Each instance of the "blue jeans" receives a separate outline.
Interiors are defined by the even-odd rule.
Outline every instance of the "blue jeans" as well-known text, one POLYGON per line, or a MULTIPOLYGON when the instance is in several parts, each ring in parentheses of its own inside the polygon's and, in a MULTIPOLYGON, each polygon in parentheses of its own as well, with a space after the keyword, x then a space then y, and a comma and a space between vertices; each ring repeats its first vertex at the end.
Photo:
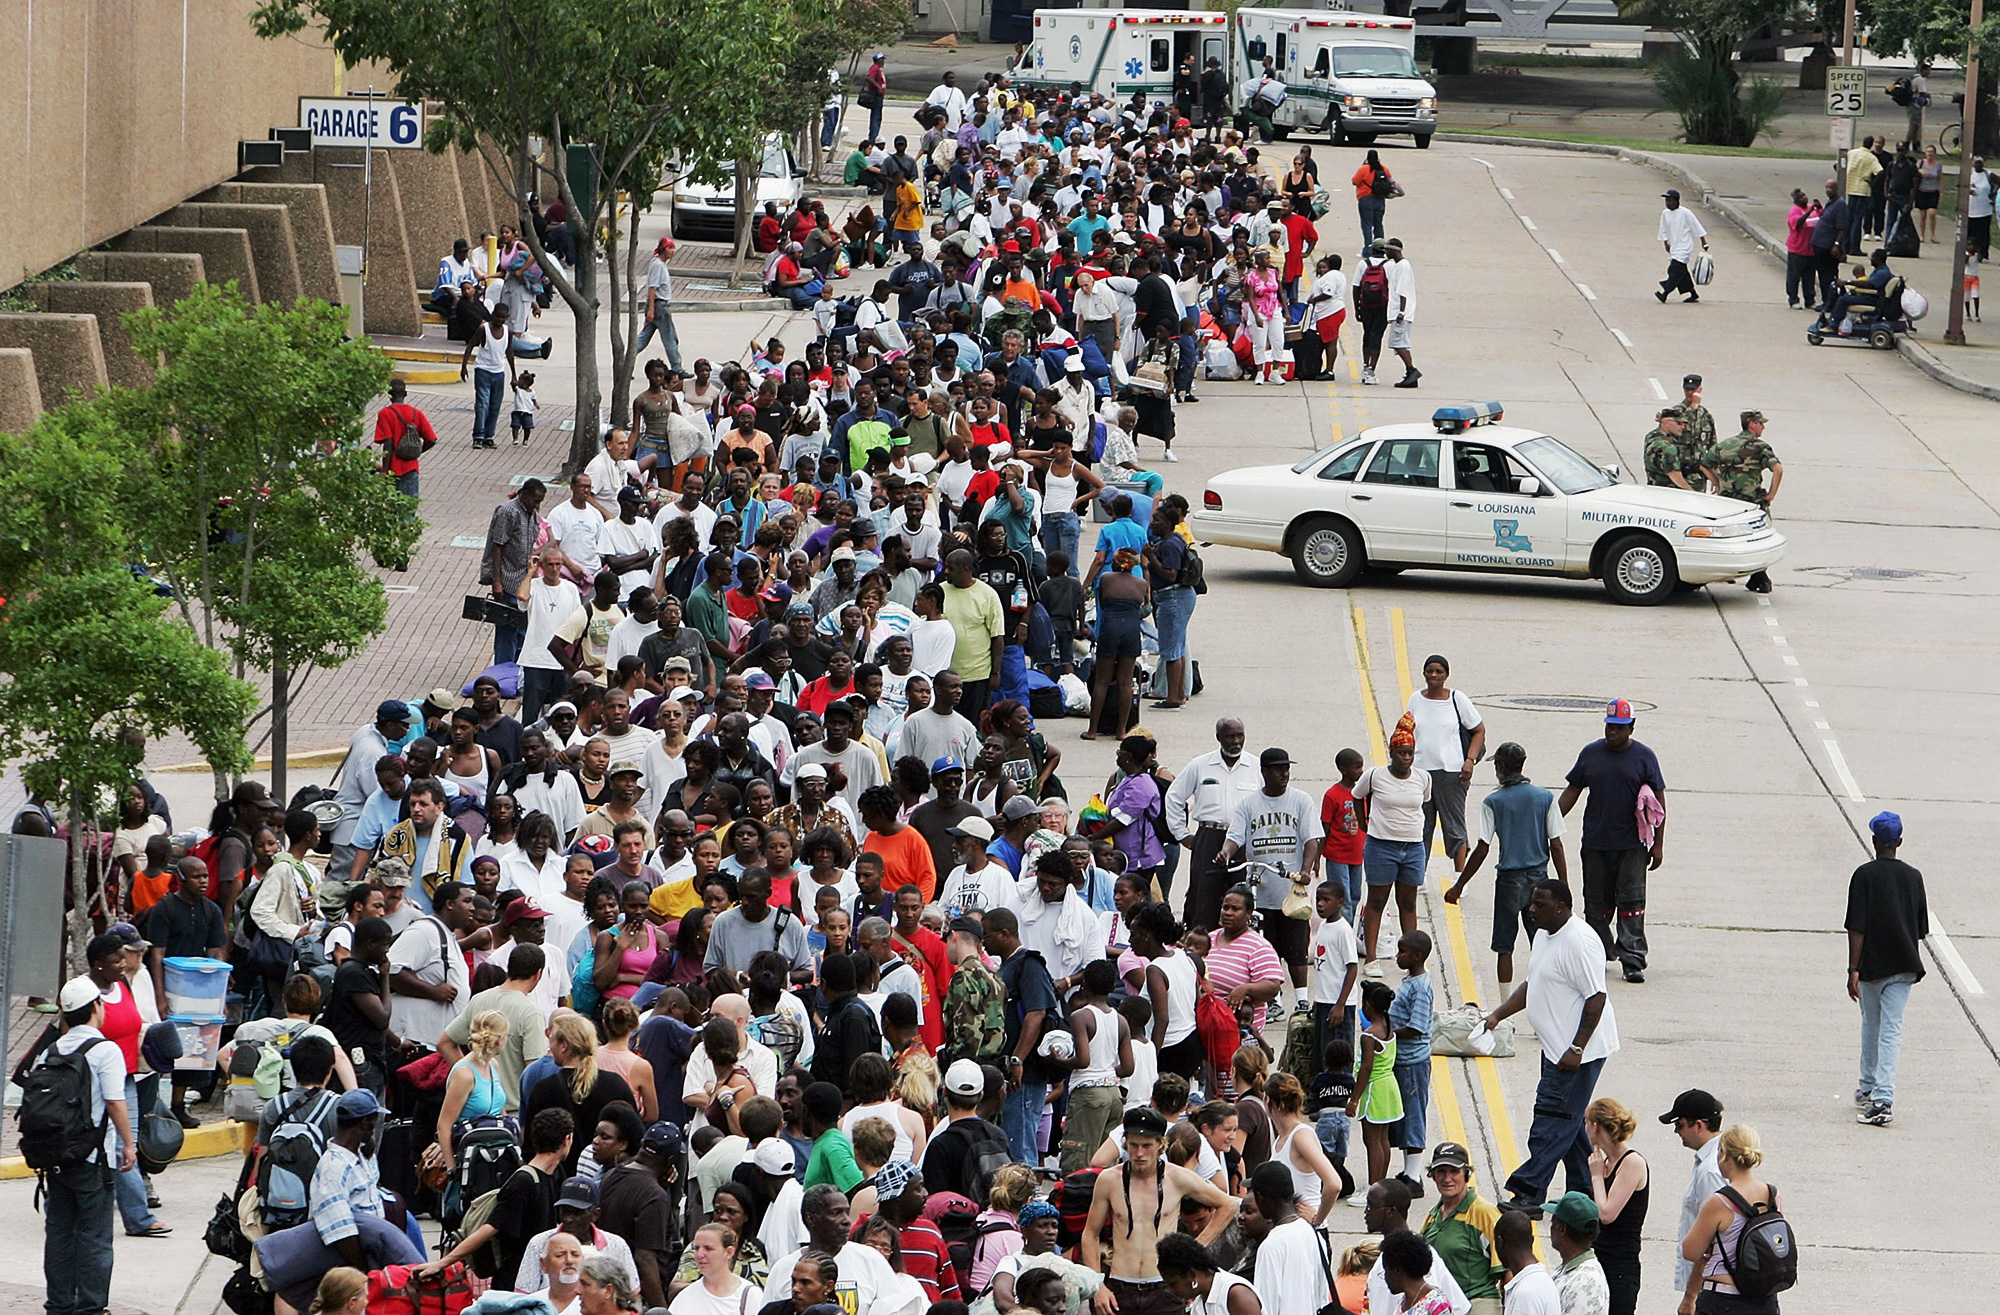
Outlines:
POLYGON ((112 1218, 114 1169, 103 1165, 87 1165, 47 1176, 43 1212, 45 1228, 44 1268, 47 1287, 46 1308, 48 1315, 97 1315, 107 1307, 113 1262, 112 1218))
POLYGON ((1427 1144, 1427 1114, 1430 1095, 1432 1068, 1429 1056, 1408 1064, 1401 1062, 1400 1056, 1393 1069, 1403 1104, 1403 1116, 1390 1133, 1390 1143, 1394 1148, 1411 1151, 1422 1151, 1427 1144))
POLYGON ((1020 1087, 1006 1096, 1003 1106, 1003 1124, 1011 1155, 1015 1163, 1039 1167, 1041 1159, 1036 1146, 1042 1113, 1046 1105, 1049 1083, 1023 1081, 1020 1087))
POLYGON ((1195 336, 1183 333, 1178 339, 1180 351, 1173 388, 1182 393, 1191 393, 1194 387, 1196 367, 1200 354, 1195 336))
POLYGON ((397 491, 414 501, 420 499, 420 471, 413 470, 407 473, 395 476, 394 481, 397 491))
POLYGON ((1426 852, 1422 842, 1394 842, 1370 836, 1365 842, 1364 861, 1366 884, 1372 887, 1384 887, 1399 883, 1421 888, 1424 880, 1426 852))
POLYGON ((1506 1189, 1513 1198, 1533 1205, 1542 1203, 1559 1164, 1566 1170, 1567 1189, 1589 1193, 1591 1182, 1589 1160, 1591 1149, 1585 1130, 1585 1115, 1604 1061, 1600 1059, 1581 1064, 1575 1071, 1565 1072, 1543 1055, 1529 1138, 1528 1158, 1506 1179, 1506 1189))
POLYGON ((634 352, 643 352, 657 332, 671 369, 676 372, 682 372, 682 362, 676 327, 669 306, 657 303, 653 315, 642 324, 634 352))
MULTIPOLYGON (((132 1170, 116 1174, 115 1190, 118 1209, 126 1232, 132 1234, 144 1232, 160 1223, 147 1204, 147 1190, 143 1175, 136 1166, 132 1170)), ((136 1133, 140 1118, 147 1111, 139 1104, 136 1075, 127 1075, 124 1097, 131 1125, 136 1133)), ((118 1153, 122 1160, 124 1145, 121 1139, 118 1153)), ((107 1232, 106 1245, 108 1250, 109 1240, 107 1232)))
POLYGON ((821 144, 824 149, 830 149, 834 144, 841 116, 841 110, 837 107, 828 107, 823 112, 823 121, 821 133, 821 144))
POLYGON ((1902 1041, 1904 1011, 1910 988, 1918 978, 1916 974, 1907 972, 1860 983, 1862 1022, 1859 1088, 1875 1101, 1886 1105, 1893 1102, 1895 1081, 1902 1041))
POLYGON ((874 141, 880 138, 884 107, 879 103, 869 109, 869 122, 867 140, 874 141))
POLYGON ((1859 256, 1865 252, 1865 229, 1873 214, 1872 200, 1863 192, 1859 205, 1851 202, 1848 208, 1849 221, 1845 247, 1850 256, 1859 256))
POLYGON ((1187 655, 1186 644, 1186 629, 1195 606, 1196 596, 1192 588, 1183 584, 1155 591, 1153 598, 1161 661, 1183 660, 1187 655))
POLYGON ((1528 868, 1500 868, 1496 872, 1491 948, 1495 953, 1512 955, 1515 948, 1517 927, 1525 934, 1530 945, 1535 931, 1528 909, 1534 884, 1546 878, 1546 864, 1528 868))
POLYGON ((506 376, 503 372, 475 369, 473 373, 474 393, 474 413, 472 436, 475 441, 491 440, 494 436, 507 382, 506 376))
POLYGON ((1371 196, 1358 198, 1357 204, 1364 253, 1372 239, 1385 237, 1385 222, 1386 199, 1371 196))
POLYGON ((1345 896, 1343 917, 1351 926, 1355 924, 1358 908, 1361 903, 1364 884, 1364 864, 1349 864, 1329 861, 1325 863, 1326 879, 1342 889, 1345 896))
POLYGON ((1068 560, 1067 574, 1074 578, 1080 578, 1080 566, 1078 560, 1080 533, 1080 518, 1075 512, 1044 512, 1040 538, 1045 554, 1051 555, 1058 552, 1065 554, 1068 560))

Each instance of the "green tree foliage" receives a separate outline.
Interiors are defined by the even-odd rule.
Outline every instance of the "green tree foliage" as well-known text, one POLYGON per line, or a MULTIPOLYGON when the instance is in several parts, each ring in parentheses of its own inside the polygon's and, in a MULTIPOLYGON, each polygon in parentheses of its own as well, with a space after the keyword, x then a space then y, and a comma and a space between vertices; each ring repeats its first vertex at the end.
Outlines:
MULTIPOLYGON (((363 413, 389 380, 389 362, 365 343, 344 341, 345 312, 317 301, 249 306, 234 288, 204 285, 170 309, 140 311, 127 318, 135 347, 163 362, 150 389, 113 393, 101 405, 118 423, 131 455, 121 481, 120 517, 133 548, 172 586, 185 624, 208 648, 228 655, 239 678, 253 669, 273 676, 272 743, 281 765, 293 685, 316 667, 335 667, 358 653, 387 622, 382 582, 359 560, 364 549, 383 562, 407 558, 420 528, 405 499, 383 475, 363 432, 363 413)), ((274 770, 274 785, 283 791, 282 765, 274 770)))
POLYGON ((788 0, 545 0, 497 7, 485 0, 262 0, 251 19, 259 34, 276 39, 317 26, 348 62, 379 61, 397 77, 399 94, 430 104, 432 150, 450 143, 481 156, 500 191, 513 199, 522 234, 575 320, 577 423, 571 444, 570 469, 580 469, 600 450, 595 424, 603 400, 597 343, 600 301, 595 260, 583 259, 568 273, 547 255, 528 220, 527 194, 562 197, 579 253, 603 251, 612 263, 613 333, 613 415, 629 393, 635 342, 633 234, 616 224, 637 225, 628 205, 621 221, 612 204, 622 191, 644 210, 675 160, 684 174, 711 183, 724 181, 732 161, 757 153, 760 93, 780 81, 794 25, 788 0), (588 147, 588 192, 578 197, 564 162, 569 143, 588 147))
POLYGON ((1753 81, 1745 97, 1734 61, 1736 52, 1753 32, 1792 13, 1793 0, 1618 0, 1621 14, 1643 18, 1681 37, 1686 47, 1661 61, 1655 72, 1655 87, 1681 120, 1683 139, 1693 144, 1749 146, 1776 114, 1783 91, 1773 84, 1753 81))
POLYGON ((26 785, 69 819, 72 904, 69 941, 72 961, 79 957, 89 934, 85 855, 96 840, 99 818, 138 770, 137 750, 117 732, 133 726, 149 737, 185 733, 218 769, 238 773, 249 765, 244 735, 255 692, 231 674, 224 655, 204 645, 149 583, 128 568, 130 542, 114 505, 118 488, 137 455, 105 398, 51 411, 27 435, 0 436, 0 655, 0 759, 23 760, 26 785))

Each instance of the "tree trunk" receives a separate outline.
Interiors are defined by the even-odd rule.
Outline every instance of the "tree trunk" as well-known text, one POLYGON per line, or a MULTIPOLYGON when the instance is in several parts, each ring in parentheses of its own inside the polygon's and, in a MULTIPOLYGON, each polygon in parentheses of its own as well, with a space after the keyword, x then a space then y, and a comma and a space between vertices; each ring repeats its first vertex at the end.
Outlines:
POLYGON ((574 280, 579 302, 571 305, 576 327, 575 362, 575 418, 568 461, 562 473, 566 478, 583 469, 603 449, 599 431, 602 398, 596 332, 599 310, 597 291, 597 250, 593 232, 579 248, 574 280))
POLYGON ((754 231, 755 180, 761 170, 761 162, 755 163, 740 159, 736 164, 735 205, 736 240, 732 267, 728 282, 731 288, 741 287, 744 260, 754 231))
POLYGON ((85 809, 81 792, 72 791, 70 800, 68 850, 70 865, 70 907, 67 917, 66 976, 79 975, 87 969, 86 948, 92 934, 89 905, 87 862, 87 845, 92 837, 87 833, 85 809))
POLYGON ((270 788, 272 797, 282 803, 288 800, 287 760, 290 670, 282 649, 274 646, 271 667, 272 691, 272 725, 271 730, 272 762, 270 788))

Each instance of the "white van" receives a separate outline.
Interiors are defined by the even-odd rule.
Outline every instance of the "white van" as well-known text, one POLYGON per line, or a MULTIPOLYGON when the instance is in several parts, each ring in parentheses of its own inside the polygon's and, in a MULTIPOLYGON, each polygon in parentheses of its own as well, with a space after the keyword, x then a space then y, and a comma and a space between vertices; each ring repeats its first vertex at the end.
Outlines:
POLYGON ((1137 91, 1150 101, 1172 100, 1174 73, 1184 59, 1192 59, 1198 74, 1212 56, 1228 66, 1226 13, 1129 9, 1045 9, 1034 12, 1032 37, 1018 63, 1009 70, 1012 80, 1026 86, 1049 86, 1066 92, 1076 83, 1086 90, 1126 101, 1137 91))
POLYGON ((1243 109, 1262 79, 1265 58, 1271 58, 1287 93, 1271 117, 1277 137, 1295 130, 1327 134, 1335 145, 1370 144, 1380 135, 1411 135, 1419 148, 1428 148, 1437 122, 1436 89, 1421 76, 1415 63, 1415 20, 1335 11, 1244 8, 1236 13, 1232 32, 1230 70, 1236 109, 1243 109))
MULTIPOLYGON (((720 241, 735 241, 735 196, 733 180, 717 187, 681 179, 672 189, 671 220, 673 235, 678 239, 720 241)), ((774 132, 767 135, 751 213, 753 226, 767 202, 778 201, 780 216, 789 216, 803 194, 806 170, 797 164, 788 135, 774 132)))

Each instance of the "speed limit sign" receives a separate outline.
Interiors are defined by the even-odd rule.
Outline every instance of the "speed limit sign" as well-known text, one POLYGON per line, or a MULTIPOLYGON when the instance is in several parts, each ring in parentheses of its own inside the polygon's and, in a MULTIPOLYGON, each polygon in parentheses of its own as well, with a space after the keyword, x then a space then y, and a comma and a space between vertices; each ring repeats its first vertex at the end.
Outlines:
POLYGON ((1831 117, 1846 118, 1861 118, 1866 114, 1864 105, 1868 82, 1866 70, 1857 68, 1836 68, 1826 69, 1826 114, 1831 117))

